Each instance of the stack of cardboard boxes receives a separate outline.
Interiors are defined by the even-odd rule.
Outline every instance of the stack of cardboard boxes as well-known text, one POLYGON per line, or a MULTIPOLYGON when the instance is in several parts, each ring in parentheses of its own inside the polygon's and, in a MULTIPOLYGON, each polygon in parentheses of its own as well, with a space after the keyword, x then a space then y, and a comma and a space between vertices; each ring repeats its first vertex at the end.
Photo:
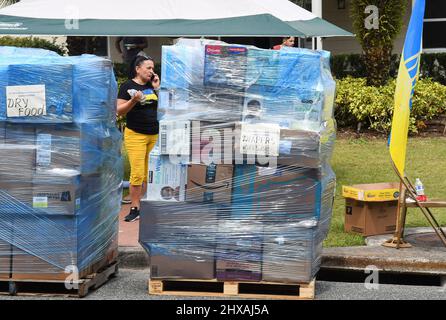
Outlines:
POLYGON ((104 265, 116 259, 117 249, 118 219, 122 180, 122 166, 120 153, 121 135, 115 126, 116 86, 111 62, 94 56, 64 57, 42 50, 1 47, 0 52, 0 126, 0 274, 17 279, 66 279, 66 270, 76 270, 82 275, 92 271, 92 266, 104 265))
POLYGON ((328 163, 335 138, 333 107, 335 85, 328 66, 329 53, 290 48, 276 51, 203 40, 180 40, 176 45, 163 47, 162 80, 160 95, 160 139, 149 160, 148 194, 141 208, 140 241, 151 256, 151 278, 177 278, 293 282, 309 282, 318 270, 322 243, 328 231, 334 194, 335 176, 328 163))

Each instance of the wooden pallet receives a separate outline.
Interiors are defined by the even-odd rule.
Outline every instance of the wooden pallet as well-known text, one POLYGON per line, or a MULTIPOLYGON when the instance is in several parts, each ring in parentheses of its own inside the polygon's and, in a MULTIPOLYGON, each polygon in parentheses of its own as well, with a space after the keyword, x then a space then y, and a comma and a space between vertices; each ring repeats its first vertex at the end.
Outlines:
POLYGON ((201 297, 207 296, 211 297, 231 297, 244 298, 267 299, 307 300, 314 299, 315 293, 315 279, 308 283, 297 283, 289 284, 269 282, 251 282, 229 281, 207 280, 183 279, 150 279, 148 283, 149 294, 156 295, 198 296, 201 297))
POLYGON ((57 280, 36 279, 36 277, 29 277, 32 279, 18 279, 14 278, 4 279, 0 279, 0 295, 36 296, 43 297, 52 296, 76 297, 80 298, 84 297, 88 294, 90 290, 95 290, 107 282, 111 278, 116 276, 119 272, 118 263, 115 262, 99 271, 91 274, 78 280, 69 283, 71 289, 67 289, 65 281, 57 280))

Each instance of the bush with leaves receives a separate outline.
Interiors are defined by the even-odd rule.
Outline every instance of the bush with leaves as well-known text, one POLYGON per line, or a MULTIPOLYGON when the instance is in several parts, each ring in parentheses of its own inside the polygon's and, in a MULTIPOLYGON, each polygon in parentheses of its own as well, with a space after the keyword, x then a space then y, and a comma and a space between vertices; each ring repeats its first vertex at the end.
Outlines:
POLYGON ((66 46, 56 44, 56 38, 52 42, 45 39, 29 36, 31 37, 20 37, 2 36, 0 39, 0 46, 26 47, 27 48, 38 48, 53 51, 61 55, 65 55, 67 52, 66 46))
MULTIPOLYGON (((355 78, 349 77, 337 81, 337 90, 335 114, 336 119, 340 127, 355 127, 361 122, 365 127, 379 132, 386 133, 390 132, 394 106, 394 97, 396 80, 391 80, 385 85, 380 87, 368 86, 365 78, 355 78)), ((426 127, 426 121, 434 118, 446 112, 446 86, 429 79, 422 79, 416 84, 413 100, 409 129, 410 133, 418 133, 419 129, 426 127)))
POLYGON ((364 53, 364 62, 367 73, 367 84, 377 86, 384 85, 389 77, 393 44, 394 40, 400 32, 403 24, 403 19, 407 4, 405 0, 351 0, 351 17, 353 21, 353 28, 357 38, 360 43, 364 53), (370 12, 367 8, 375 8, 371 10, 377 15, 376 20, 378 25, 373 27, 367 26, 365 22, 370 18, 370 12))
MULTIPOLYGON (((338 55, 331 56, 331 69, 334 76, 338 79, 342 79, 348 76, 357 77, 366 77, 367 73, 365 67, 364 56, 360 54, 342 54, 338 55)), ((446 53, 423 53, 421 56, 420 71, 420 78, 431 78, 435 81, 440 83, 446 85, 446 53)), ((396 77, 399 69, 399 55, 393 54, 390 61, 390 77, 396 77)))

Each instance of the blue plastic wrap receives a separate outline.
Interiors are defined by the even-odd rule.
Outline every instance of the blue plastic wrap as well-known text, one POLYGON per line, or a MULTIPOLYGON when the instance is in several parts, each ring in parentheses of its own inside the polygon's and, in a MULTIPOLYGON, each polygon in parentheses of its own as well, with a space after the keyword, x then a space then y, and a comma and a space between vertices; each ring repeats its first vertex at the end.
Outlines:
POLYGON ((111 61, 90 55, 82 55, 82 56, 69 58, 74 67, 73 74, 74 81, 73 88, 74 122, 83 123, 95 121, 101 121, 113 123, 116 112, 116 107, 117 85, 113 71, 113 67, 111 61))
POLYGON ((109 126, 113 125, 116 112, 117 83, 114 75, 111 61, 106 59, 91 55, 84 55, 76 57, 62 57, 44 50, 5 47, 1 47, 0 66, 0 120, 17 123, 65 123, 74 122, 78 123, 101 122, 107 122, 109 126))
POLYGON ((141 206, 140 243, 150 253, 152 278, 177 278, 280 282, 310 282, 320 268, 322 244, 328 232, 332 214, 336 177, 329 164, 336 136, 336 125, 333 115, 335 83, 329 70, 329 52, 299 49, 265 50, 253 47, 189 40, 186 45, 181 41, 173 46, 163 47, 162 69, 163 73, 159 102, 160 120, 160 138, 149 160, 148 194, 141 206))
POLYGON ((93 56, 71 57, 61 57, 48 51, 7 48, 1 48, 0 66, 7 66, 7 83, 0 83, 0 110, 6 115, 4 102, 6 86, 45 83, 47 104, 57 101, 63 105, 68 100, 75 105, 74 112, 49 112, 44 117, 4 117, 7 121, 0 121, 0 278, 20 279, 63 280, 74 271, 79 271, 78 277, 84 277, 117 260, 118 219, 122 189, 121 135, 115 124, 116 93, 117 87, 109 60, 93 56), (72 101, 73 94, 83 94, 81 103, 76 99, 72 101), (81 93, 76 90, 76 85, 82 82, 81 93))

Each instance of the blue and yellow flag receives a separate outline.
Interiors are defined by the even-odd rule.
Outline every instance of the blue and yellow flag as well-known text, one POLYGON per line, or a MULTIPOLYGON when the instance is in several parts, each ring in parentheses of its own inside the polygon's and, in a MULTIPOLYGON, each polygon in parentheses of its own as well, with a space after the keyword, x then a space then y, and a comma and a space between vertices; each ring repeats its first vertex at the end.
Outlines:
POLYGON ((396 87, 394 111, 389 145, 391 157, 401 176, 404 177, 405 162, 409 122, 414 88, 418 79, 422 46, 423 23, 425 8, 425 0, 416 0, 412 9, 412 13, 406 37, 399 69, 396 87))

